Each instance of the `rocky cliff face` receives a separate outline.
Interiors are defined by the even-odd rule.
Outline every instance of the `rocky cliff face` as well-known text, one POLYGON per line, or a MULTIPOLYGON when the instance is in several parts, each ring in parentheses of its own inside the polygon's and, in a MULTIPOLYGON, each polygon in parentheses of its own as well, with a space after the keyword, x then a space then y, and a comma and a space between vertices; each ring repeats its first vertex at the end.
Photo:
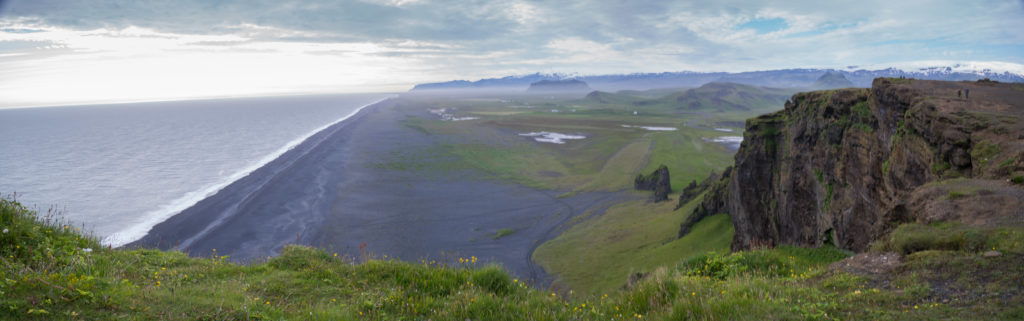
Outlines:
POLYGON ((1024 222, 1024 190, 1017 181, 1024 179, 1024 85, 987 82, 949 82, 880 78, 868 89, 847 89, 799 93, 786 103, 784 110, 748 120, 744 140, 737 154, 731 174, 721 178, 725 188, 711 189, 705 196, 705 205, 694 211, 713 211, 730 213, 735 227, 733 250, 781 244, 819 246, 829 241, 842 248, 861 251, 896 224, 911 221, 954 220, 977 225, 1024 222), (958 97, 958 90, 971 90, 970 100, 958 97))
POLYGON ((664 201, 668 199, 668 195, 671 191, 670 180, 670 175, 667 166, 662 165, 650 174, 646 176, 638 174, 634 181, 634 186, 636 190, 649 190, 654 191, 653 201, 656 202, 664 201))

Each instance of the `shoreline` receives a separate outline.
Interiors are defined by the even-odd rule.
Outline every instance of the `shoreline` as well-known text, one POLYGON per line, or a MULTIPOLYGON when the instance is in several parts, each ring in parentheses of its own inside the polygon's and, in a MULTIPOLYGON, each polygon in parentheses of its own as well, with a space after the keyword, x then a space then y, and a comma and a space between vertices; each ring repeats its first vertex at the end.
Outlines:
POLYGON ((131 226, 107 236, 101 240, 101 244, 116 247, 121 247, 138 241, 146 237, 155 226, 160 224, 194 206, 200 202, 215 195, 227 187, 257 171, 283 156, 290 151, 305 143, 318 134, 353 117, 365 108, 382 103, 395 97, 392 96, 361 106, 344 116, 330 123, 326 124, 290 141, 270 154, 263 156, 260 160, 244 168, 229 176, 224 180, 188 193, 173 201, 147 213, 144 223, 131 226), (202 195, 196 198, 197 194, 202 195))
POLYGON ((539 287, 549 286, 553 280, 531 257, 534 249, 543 242, 557 236, 574 217, 590 212, 599 213, 623 196, 618 192, 587 193, 559 199, 559 191, 535 189, 496 179, 471 167, 439 172, 384 167, 397 157, 408 157, 424 164, 451 161, 428 151, 450 142, 451 137, 426 134, 404 124, 411 116, 432 119, 425 106, 398 97, 368 106, 349 118, 323 131, 271 162, 177 215, 155 226, 148 235, 128 246, 180 250, 192 256, 228 256, 232 262, 245 263, 277 256, 286 244, 299 244, 316 247, 353 259, 362 257, 364 243, 366 253, 413 262, 421 260, 453 265, 461 258, 477 257, 480 265, 498 263, 512 274, 539 287), (514 231, 497 237, 500 230, 514 231))
POLYGON ((206 235, 237 214, 240 205, 247 202, 264 186, 277 178, 298 161, 316 150, 318 146, 376 108, 392 101, 395 97, 390 97, 360 107, 344 117, 315 131, 294 146, 281 148, 286 150, 276 157, 240 178, 229 183, 179 212, 152 226, 145 235, 121 246, 130 248, 141 247, 154 247, 165 250, 176 249, 189 253, 189 245, 206 235), (195 226, 203 226, 202 231, 195 231, 195 226))

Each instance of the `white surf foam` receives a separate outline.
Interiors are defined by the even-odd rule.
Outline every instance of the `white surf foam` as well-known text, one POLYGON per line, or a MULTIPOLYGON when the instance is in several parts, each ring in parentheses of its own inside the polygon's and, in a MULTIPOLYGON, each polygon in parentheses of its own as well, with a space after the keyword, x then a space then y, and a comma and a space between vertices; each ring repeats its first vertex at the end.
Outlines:
POLYGON ((109 235, 101 240, 101 244, 115 247, 119 247, 142 238, 156 225, 185 210, 202 200, 215 194, 225 187, 257 170, 305 141, 316 134, 355 115, 364 108, 377 104, 393 97, 387 97, 366 105, 361 106, 342 118, 318 128, 289 142, 277 150, 218 182, 188 193, 158 208, 143 215, 144 221, 109 235))

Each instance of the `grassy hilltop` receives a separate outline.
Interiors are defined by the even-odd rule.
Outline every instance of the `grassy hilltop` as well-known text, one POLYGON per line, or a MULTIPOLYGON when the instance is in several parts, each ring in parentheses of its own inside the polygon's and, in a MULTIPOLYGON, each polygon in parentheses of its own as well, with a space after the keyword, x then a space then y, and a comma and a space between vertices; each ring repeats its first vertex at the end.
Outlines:
POLYGON ((49 213, 40 215, 8 197, 0 200, 0 319, 5 320, 667 320, 985 319, 1024 319, 1024 227, 973 227, 955 223, 903 223, 858 256, 827 245, 819 248, 782 246, 728 253, 734 227, 727 214, 712 215, 699 222, 684 238, 677 238, 678 227, 702 200, 702 195, 676 209, 677 201, 651 203, 646 192, 632 192, 632 178, 664 164, 670 168, 675 200, 684 186, 732 164, 732 152, 708 138, 743 134, 743 120, 768 111, 769 107, 738 110, 704 105, 773 100, 774 90, 719 84, 696 90, 601 93, 582 98, 526 96, 495 99, 404 97, 396 107, 420 112, 423 117, 409 117, 403 124, 423 134, 445 138, 442 145, 398 152, 373 166, 442 177, 465 168, 477 169, 496 180, 509 181, 567 196, 579 193, 602 192, 629 196, 601 213, 582 213, 557 237, 537 245, 532 258, 558 279, 551 288, 540 289, 512 277, 499 266, 480 263, 476 257, 459 258, 459 263, 405 262, 368 252, 359 258, 346 258, 324 250, 296 245, 288 246, 278 256, 247 265, 235 265, 223 256, 196 258, 180 252, 143 249, 110 249, 49 213), (517 134, 543 131, 587 136, 561 145, 536 142, 517 134), (452 122, 427 111, 442 108, 452 117, 476 117, 452 122), (676 131, 651 131, 638 126, 675 127, 676 131), (999 251, 999 256, 983 255, 986 251, 999 251))
MULTIPOLYGON (((1019 258, 981 258, 975 253, 950 247, 949 236, 972 231, 946 226, 910 226, 898 229, 889 245, 900 247, 914 241, 915 254, 909 256, 904 268, 883 282, 828 266, 848 255, 831 247, 812 249, 789 247, 724 254, 706 254, 659 268, 621 290, 599 295, 579 295, 573 292, 559 293, 531 288, 494 266, 478 266, 471 257, 458 266, 442 266, 428 262, 411 263, 378 258, 358 264, 317 249, 289 245, 280 256, 249 266, 231 264, 222 257, 192 258, 177 251, 107 249, 72 228, 37 215, 9 198, 0 200, 0 222, 4 230, 0 251, 0 319, 13 320, 406 320, 482 320, 767 319, 905 319, 928 320, 948 318, 993 319, 1019 319, 1024 313, 1014 279, 1021 275, 1019 258), (938 275, 968 291, 948 302, 937 300, 933 280, 938 275), (920 250, 922 243, 937 250, 920 250)), ((985 244, 1019 257, 1024 234, 1017 230, 998 230, 985 244)))

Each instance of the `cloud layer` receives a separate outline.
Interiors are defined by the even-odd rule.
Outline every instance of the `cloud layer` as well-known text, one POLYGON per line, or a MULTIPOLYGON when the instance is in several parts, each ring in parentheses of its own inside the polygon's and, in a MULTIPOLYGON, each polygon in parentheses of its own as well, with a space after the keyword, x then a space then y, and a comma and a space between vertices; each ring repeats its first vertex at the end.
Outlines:
POLYGON ((819 1, 789 1, 778 3, 755 1, 680 2, 676 1, 542 1, 354 0, 319 3, 280 0, 218 1, 17 0, 0 3, 0 101, 7 105, 30 104, 44 96, 74 102, 296 92, 403 90, 414 83, 462 78, 468 79, 534 72, 577 72, 587 74, 672 71, 739 71, 802 67, 836 67, 930 60, 1024 62, 1024 1, 942 1, 930 2, 862 1, 822 6, 819 1))

